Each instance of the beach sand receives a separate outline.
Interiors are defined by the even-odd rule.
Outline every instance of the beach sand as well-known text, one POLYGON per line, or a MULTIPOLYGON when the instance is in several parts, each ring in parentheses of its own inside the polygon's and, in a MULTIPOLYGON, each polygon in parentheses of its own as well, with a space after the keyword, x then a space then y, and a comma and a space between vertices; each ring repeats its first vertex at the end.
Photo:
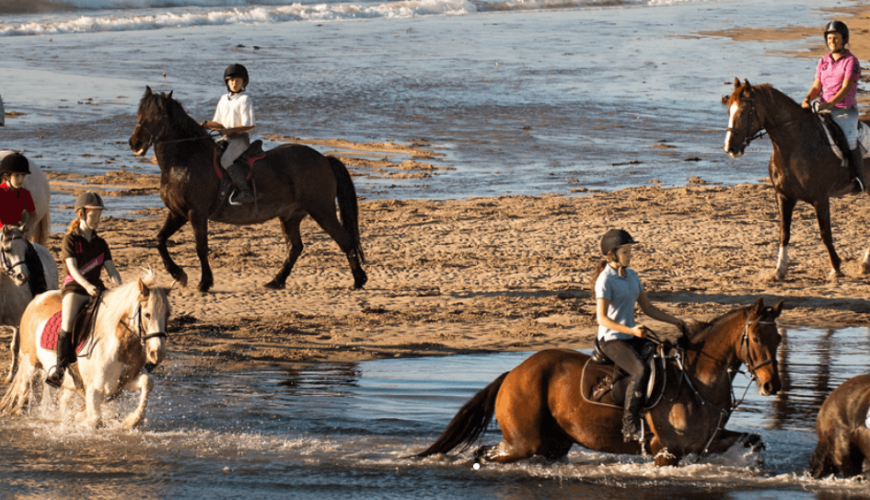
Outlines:
MULTIPOLYGON (((755 185, 717 186, 696 178, 692 184, 677 188, 643 187, 582 195, 505 196, 454 201, 404 200, 360 200, 361 230, 369 282, 363 291, 354 291, 348 264, 335 243, 309 218, 302 225, 305 248, 283 291, 264 289, 287 254, 277 221, 247 228, 211 223, 210 242, 215 285, 210 294, 196 292, 200 272, 189 225, 173 237, 168 250, 189 275, 189 287, 171 291, 173 311, 169 333, 169 348, 201 355, 204 364, 223 369, 257 362, 308 361, 351 361, 375 358, 554 348, 588 349, 596 330, 594 297, 590 293, 590 274, 599 259, 598 239, 609 228, 626 228, 641 243, 632 260, 653 302, 677 317, 707 320, 762 297, 767 304, 786 302, 780 326, 829 328, 870 324, 870 278, 858 275, 858 263, 870 241, 866 235, 870 217, 870 199, 852 196, 833 201, 834 235, 846 277, 830 281, 828 256, 819 238, 815 214, 807 204, 799 204, 794 217, 788 278, 778 283, 768 279, 777 258, 779 223, 773 190, 767 180, 755 185)), ((425 144, 355 144, 337 139, 318 145, 334 148, 356 177, 425 176, 438 169, 438 155, 428 151, 425 144)), ((154 245, 166 208, 156 207, 138 212, 135 218, 104 217, 104 233, 125 279, 133 279, 140 266, 152 266, 170 284, 154 245)), ((53 189, 76 194, 87 187, 116 197, 156 193, 158 177, 123 171, 86 179, 49 173, 53 189)), ((820 27, 701 34, 755 39, 805 38, 808 47, 821 45, 820 27)), ((855 54, 864 61, 870 56, 870 8, 848 10, 855 54)), ((638 315, 639 321, 666 335, 676 335, 675 328, 638 315)), ((54 234, 48 247, 57 256, 62 235, 54 234)), ((1 330, 0 341, 8 346, 10 330, 1 330)), ((803 51, 795 55, 818 58, 819 52, 803 51)))

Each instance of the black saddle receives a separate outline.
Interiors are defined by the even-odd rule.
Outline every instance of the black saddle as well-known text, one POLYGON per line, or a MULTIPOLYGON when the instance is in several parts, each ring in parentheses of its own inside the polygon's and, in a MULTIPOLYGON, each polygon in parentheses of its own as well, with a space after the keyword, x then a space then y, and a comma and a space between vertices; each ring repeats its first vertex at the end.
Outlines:
POLYGON ((844 162, 848 163, 850 149, 845 134, 842 129, 833 118, 830 113, 819 113, 819 114, 837 146, 841 151, 844 157, 844 162))
MULTIPOLYGON (((620 407, 624 406, 625 391, 629 381, 628 374, 616 365, 602 352, 597 337, 593 340, 594 346, 593 352, 589 360, 584 367, 583 381, 581 385, 583 397, 590 401, 605 404, 612 404, 620 407)), ((646 342, 640 353, 641 359, 650 366, 650 374, 645 392, 645 408, 649 408, 658 403, 665 386, 665 373, 664 354, 657 351, 656 345, 651 342, 646 342)))

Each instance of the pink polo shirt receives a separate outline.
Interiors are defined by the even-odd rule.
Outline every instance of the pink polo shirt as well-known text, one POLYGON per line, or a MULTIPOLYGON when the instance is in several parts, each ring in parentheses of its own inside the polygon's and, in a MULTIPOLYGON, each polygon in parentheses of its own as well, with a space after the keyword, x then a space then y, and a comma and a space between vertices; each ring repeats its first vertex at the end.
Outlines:
MULTIPOLYGON (((835 61, 830 54, 823 56, 818 63, 815 77, 820 80, 822 87, 821 102, 829 102, 839 92, 846 77, 858 82, 861 72, 859 60, 846 49, 840 59, 835 61)), ((833 107, 840 108, 851 108, 857 106, 856 96, 857 86, 855 84, 842 101, 833 107)))

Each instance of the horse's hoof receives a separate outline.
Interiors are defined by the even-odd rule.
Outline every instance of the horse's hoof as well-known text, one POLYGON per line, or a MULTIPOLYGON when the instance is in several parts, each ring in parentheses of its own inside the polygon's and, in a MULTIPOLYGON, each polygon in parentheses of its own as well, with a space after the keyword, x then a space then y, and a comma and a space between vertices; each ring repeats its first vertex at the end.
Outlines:
POLYGON ((363 275, 361 278, 355 279, 354 285, 354 289, 358 290, 363 289, 364 285, 366 284, 368 280, 367 276, 363 275))
POLYGON ((844 277, 844 275, 841 271, 832 269, 829 273, 828 275, 828 279, 832 281, 835 281, 839 279, 844 277))
POLYGON ((141 422, 141 418, 136 415, 129 415, 125 420, 123 426, 124 430, 129 430, 133 429, 138 426, 141 422))
POLYGON ((211 288, 212 288, 213 284, 212 282, 201 282, 198 287, 198 290, 202 293, 208 293, 211 288))
POLYGON ((265 288, 275 290, 280 290, 285 288, 286 284, 282 282, 279 282, 275 280, 272 280, 264 285, 265 288))

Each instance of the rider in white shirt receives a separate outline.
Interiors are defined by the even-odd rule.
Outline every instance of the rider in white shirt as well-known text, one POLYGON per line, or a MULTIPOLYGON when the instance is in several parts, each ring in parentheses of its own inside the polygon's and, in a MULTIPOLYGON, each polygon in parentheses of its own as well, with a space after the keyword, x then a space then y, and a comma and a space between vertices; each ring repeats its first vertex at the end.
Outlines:
POLYGON ((253 108, 250 98, 244 92, 249 82, 249 77, 246 68, 240 64, 232 64, 225 71, 224 79, 229 92, 220 98, 212 121, 204 123, 204 127, 221 132, 223 140, 227 142, 227 147, 221 158, 221 164, 227 172, 239 192, 234 201, 240 203, 249 203, 255 200, 248 179, 252 170, 247 164, 234 162, 249 148, 251 142, 250 135, 254 127, 253 108))

